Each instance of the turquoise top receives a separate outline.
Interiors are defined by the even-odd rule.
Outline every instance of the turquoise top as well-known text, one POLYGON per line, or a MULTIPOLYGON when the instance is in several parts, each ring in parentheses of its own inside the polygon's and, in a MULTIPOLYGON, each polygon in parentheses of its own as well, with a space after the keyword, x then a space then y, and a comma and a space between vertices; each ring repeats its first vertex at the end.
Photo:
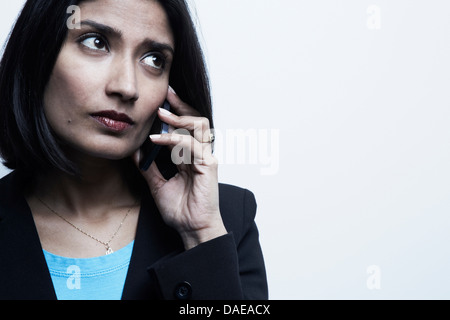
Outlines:
POLYGON ((58 300, 120 300, 122 296, 124 286, 134 244, 134 241, 125 247, 109 255, 92 258, 85 258, 81 259, 61 257, 50 253, 44 250, 45 259, 47 263, 58 300))

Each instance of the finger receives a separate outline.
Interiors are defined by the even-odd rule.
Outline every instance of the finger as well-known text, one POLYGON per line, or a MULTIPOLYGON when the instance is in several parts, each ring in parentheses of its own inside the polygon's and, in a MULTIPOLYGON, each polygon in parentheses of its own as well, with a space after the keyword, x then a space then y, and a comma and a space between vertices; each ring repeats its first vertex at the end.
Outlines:
POLYGON ((210 133, 211 135, 210 123, 208 119, 204 117, 188 116, 179 116, 165 109, 160 108, 158 112, 158 116, 159 116, 161 120, 173 127, 187 130, 193 134, 194 138, 203 143, 210 143, 210 133))
POLYGON ((173 111, 177 114, 183 116, 201 116, 199 112, 195 109, 188 105, 187 103, 183 102, 175 92, 172 87, 169 86, 168 95, 167 94, 167 99, 170 104, 173 111))
POLYGON ((191 116, 184 119, 185 123, 181 123, 179 127, 185 128, 191 131, 196 139, 202 142, 210 142, 210 123, 208 119, 201 116, 199 112, 181 100, 173 88, 169 86, 167 98, 172 107, 173 111, 177 114, 181 116, 191 116), (202 119, 192 119, 192 117, 200 118, 202 119), (182 125, 186 123, 186 127, 182 125))
MULTIPOLYGON (((153 162, 147 171, 140 170, 144 178, 147 182, 152 192, 157 192, 167 181, 163 176, 159 170, 155 162, 153 162)), ((139 168, 140 159, 142 155, 142 151, 138 149, 133 156, 133 160, 136 166, 139 168)))
POLYGON ((150 138, 154 144, 166 146, 172 150, 172 160, 176 165, 185 164, 210 164, 215 160, 212 154, 210 144, 201 143, 189 135, 184 135, 173 133, 174 134, 151 135, 150 138))

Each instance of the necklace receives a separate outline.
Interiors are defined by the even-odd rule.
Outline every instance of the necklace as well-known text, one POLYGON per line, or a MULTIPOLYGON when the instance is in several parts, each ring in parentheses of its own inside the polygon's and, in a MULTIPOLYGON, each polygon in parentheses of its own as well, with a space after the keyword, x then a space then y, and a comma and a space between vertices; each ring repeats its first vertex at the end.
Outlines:
POLYGON ((39 201, 48 209, 54 214, 63 220, 75 229, 99 243, 105 246, 106 251, 106 255, 108 255, 114 253, 113 249, 111 248, 110 244, 117 234, 122 227, 123 224, 126 219, 131 211, 131 210, 138 202, 138 201, 131 207, 128 210, 126 214, 122 220, 119 226, 115 232, 110 239, 106 242, 102 241, 90 234, 75 225, 58 213, 43 201, 43 200, 36 196, 39 201))

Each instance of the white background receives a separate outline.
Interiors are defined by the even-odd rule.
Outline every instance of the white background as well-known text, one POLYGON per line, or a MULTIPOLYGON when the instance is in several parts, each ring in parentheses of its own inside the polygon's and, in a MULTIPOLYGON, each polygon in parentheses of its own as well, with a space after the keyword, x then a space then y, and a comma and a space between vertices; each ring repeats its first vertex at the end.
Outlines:
MULTIPOLYGON (((450 218, 450 132, 449 128, 450 112, 450 3, 445 0, 316 0, 191 0, 209 65, 213 92, 216 126, 219 133, 217 155, 222 161, 220 172, 221 181, 248 188, 255 193, 259 205, 257 221, 266 262, 271 299, 450 299, 450 218), (231 146, 225 134, 239 129, 257 133, 257 145, 248 143, 247 149, 257 151, 257 159, 245 155, 244 165, 225 157, 231 146), (370 266, 376 266, 379 288, 366 285, 372 276, 366 272, 370 266), (366 10, 372 5, 381 10, 379 17, 366 10), (279 163, 272 175, 263 175, 265 169, 279 163), (270 133, 279 132, 276 143, 270 142, 270 133)), ((5 38, 23 1, 17 0, 0 3, 0 41, 5 38)))

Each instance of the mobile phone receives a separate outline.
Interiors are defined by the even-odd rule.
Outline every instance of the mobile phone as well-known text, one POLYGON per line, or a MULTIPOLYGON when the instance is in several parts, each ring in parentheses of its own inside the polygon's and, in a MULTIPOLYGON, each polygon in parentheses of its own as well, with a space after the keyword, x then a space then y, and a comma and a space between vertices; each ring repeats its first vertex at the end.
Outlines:
MULTIPOLYGON (((156 158, 162 147, 151 142, 151 141, 148 137, 144 143, 141 147, 141 159, 139 165, 140 169, 144 171, 148 170, 150 166, 156 158)), ((150 134, 164 134, 169 133, 169 125, 161 121, 157 115, 154 121, 150 134)), ((170 103, 166 100, 163 105, 163 108, 170 111, 170 103)))

